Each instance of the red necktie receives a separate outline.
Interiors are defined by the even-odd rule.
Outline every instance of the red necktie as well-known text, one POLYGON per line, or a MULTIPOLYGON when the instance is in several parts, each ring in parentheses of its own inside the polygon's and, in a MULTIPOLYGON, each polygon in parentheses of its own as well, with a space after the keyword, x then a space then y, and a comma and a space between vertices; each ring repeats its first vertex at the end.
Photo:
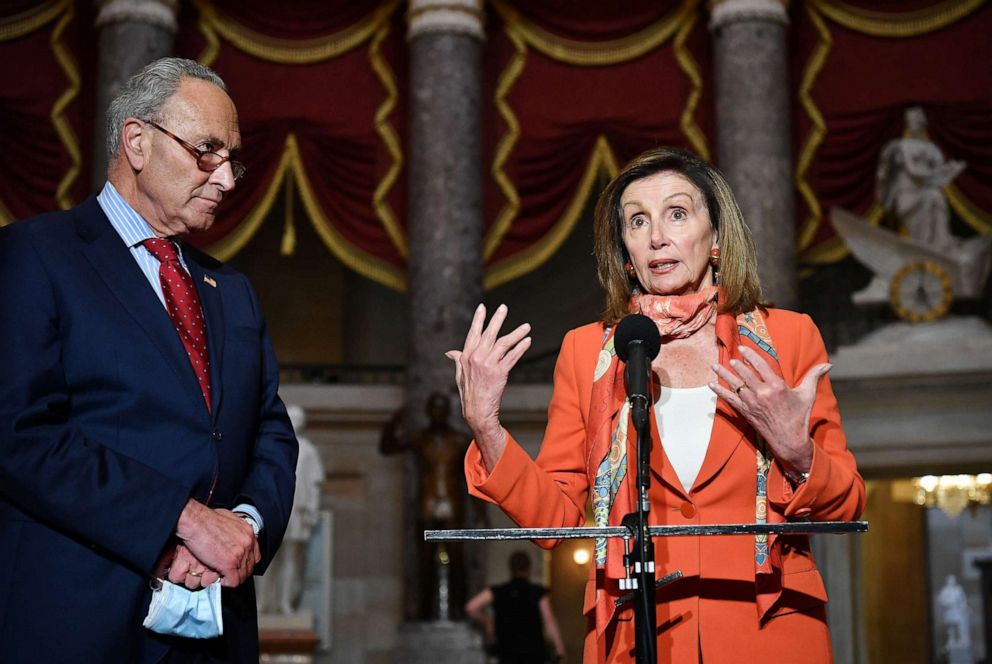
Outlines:
POLYGON ((208 411, 211 409, 209 368, 209 360, 206 329, 198 296, 190 276, 180 262, 176 247, 171 241, 158 238, 144 240, 143 245, 160 263, 159 276, 168 313, 187 352, 189 360, 200 386, 208 411))

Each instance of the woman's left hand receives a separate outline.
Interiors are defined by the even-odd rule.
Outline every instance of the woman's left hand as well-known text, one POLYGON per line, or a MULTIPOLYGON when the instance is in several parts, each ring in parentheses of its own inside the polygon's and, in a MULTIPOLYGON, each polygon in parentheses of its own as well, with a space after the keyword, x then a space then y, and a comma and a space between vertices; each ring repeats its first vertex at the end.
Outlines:
POLYGON ((813 445, 809 432, 810 416, 815 399, 818 382, 831 368, 829 363, 818 364, 810 369, 795 388, 789 387, 757 352, 742 345, 739 349, 745 362, 735 359, 730 360, 730 368, 714 363, 713 370, 730 388, 725 387, 718 382, 710 383, 710 388, 745 418, 770 447, 775 457, 787 472, 799 473, 808 472, 812 463, 813 445))

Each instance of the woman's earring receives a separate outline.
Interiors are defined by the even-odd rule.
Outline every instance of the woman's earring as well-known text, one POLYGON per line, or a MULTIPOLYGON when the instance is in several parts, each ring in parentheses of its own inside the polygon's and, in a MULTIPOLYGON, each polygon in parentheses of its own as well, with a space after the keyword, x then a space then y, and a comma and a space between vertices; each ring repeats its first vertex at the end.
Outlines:
POLYGON ((629 260, 625 263, 624 270, 633 283, 632 290, 632 295, 635 296, 640 295, 639 281, 635 269, 629 260))
POLYGON ((720 248, 718 247, 711 248, 709 261, 713 270, 713 280, 715 285, 720 285, 720 275, 719 271, 720 267, 720 248))

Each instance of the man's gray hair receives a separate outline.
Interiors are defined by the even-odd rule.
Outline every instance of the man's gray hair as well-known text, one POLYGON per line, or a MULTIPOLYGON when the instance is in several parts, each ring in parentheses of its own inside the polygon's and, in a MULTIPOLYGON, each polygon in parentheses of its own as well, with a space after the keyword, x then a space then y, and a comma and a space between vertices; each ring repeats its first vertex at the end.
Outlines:
POLYGON ((183 78, 194 78, 204 80, 214 84, 226 92, 226 86, 218 74, 211 69, 193 60, 169 57, 157 60, 149 64, 129 79, 108 107, 106 117, 107 128, 106 145, 108 155, 112 160, 121 150, 121 133, 127 118, 137 118, 143 120, 160 121, 160 109, 176 91, 183 78))

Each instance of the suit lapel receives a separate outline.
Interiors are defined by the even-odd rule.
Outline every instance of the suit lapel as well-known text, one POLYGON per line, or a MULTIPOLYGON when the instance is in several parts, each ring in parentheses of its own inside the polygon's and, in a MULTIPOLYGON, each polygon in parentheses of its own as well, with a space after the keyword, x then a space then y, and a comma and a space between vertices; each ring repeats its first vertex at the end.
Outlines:
MULTIPOLYGON (((750 426, 724 399, 718 397, 712 433, 704 460, 693 486, 693 491, 710 480, 720 471, 729 460, 743 439, 750 426)), ((719 314, 717 321, 717 340, 719 351, 719 364, 726 366, 732 357, 741 358, 737 350, 740 340, 735 316, 728 314, 719 314)))
POLYGON ((216 414, 221 403, 222 391, 222 362, 225 339, 224 331, 225 325, 223 308, 219 280, 198 264, 190 253, 184 250, 184 259, 190 271, 191 277, 198 294, 206 323, 207 329, 208 354, 210 365, 211 405, 211 413, 216 414))
POLYGON ((125 310, 148 335, 179 379, 185 383, 191 396, 202 406, 202 398, 198 384, 181 341, 168 314, 125 244, 114 230, 94 197, 79 207, 76 213, 78 232, 84 243, 83 253, 106 285, 125 310))

